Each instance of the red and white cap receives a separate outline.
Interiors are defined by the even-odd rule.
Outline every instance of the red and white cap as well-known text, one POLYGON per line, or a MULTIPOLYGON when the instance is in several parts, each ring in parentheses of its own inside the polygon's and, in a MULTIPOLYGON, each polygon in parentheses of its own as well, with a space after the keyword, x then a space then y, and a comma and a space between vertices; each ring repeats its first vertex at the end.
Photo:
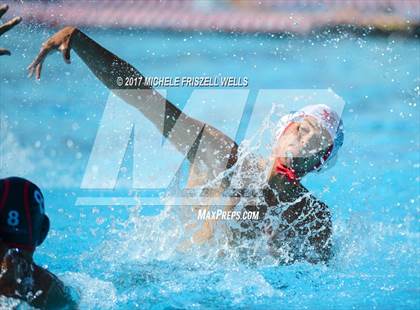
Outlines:
POLYGON ((315 169, 319 171, 328 162, 330 162, 337 154, 339 149, 342 145, 344 140, 343 123, 337 112, 327 105, 323 104, 317 104, 315 105, 308 105, 297 111, 286 115, 281 118, 279 129, 277 131, 277 136, 280 136, 291 122, 295 122, 301 120, 302 117, 311 116, 315 118, 321 126, 327 130, 333 143, 326 154, 322 159, 320 165, 315 169))

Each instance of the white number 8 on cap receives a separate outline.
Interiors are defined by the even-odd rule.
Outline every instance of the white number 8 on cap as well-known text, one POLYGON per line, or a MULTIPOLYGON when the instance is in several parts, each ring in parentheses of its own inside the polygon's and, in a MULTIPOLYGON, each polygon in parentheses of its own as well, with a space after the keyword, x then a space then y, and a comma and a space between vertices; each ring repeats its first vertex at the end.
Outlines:
POLYGON ((15 210, 13 210, 8 213, 7 225, 8 224, 10 226, 18 226, 19 224, 19 213, 15 210))

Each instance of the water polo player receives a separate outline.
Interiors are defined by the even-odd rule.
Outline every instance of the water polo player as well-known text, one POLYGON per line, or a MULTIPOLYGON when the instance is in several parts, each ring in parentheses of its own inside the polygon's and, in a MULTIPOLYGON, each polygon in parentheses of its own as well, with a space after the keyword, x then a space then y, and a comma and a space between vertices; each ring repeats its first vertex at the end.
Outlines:
MULTIPOLYGON (((210 189, 214 197, 232 190, 232 180, 240 178, 241 189, 257 188, 255 194, 243 203, 245 195, 240 190, 232 191, 232 204, 226 209, 234 209, 240 203, 250 210, 259 210, 264 216, 256 223, 242 222, 240 230, 233 228, 226 232, 236 241, 238 237, 249 239, 261 234, 267 238, 273 255, 281 258, 281 262, 287 263, 302 259, 312 262, 326 261, 330 257, 331 247, 331 221, 328 207, 309 194, 308 190, 302 186, 299 180, 309 172, 319 170, 331 163, 342 143, 343 138, 340 117, 326 105, 313 105, 287 116, 273 145, 272 157, 258 161, 257 170, 267 172, 265 183, 257 187, 252 184, 254 178, 247 178, 245 169, 236 169, 239 173, 228 174, 218 187, 210 189), (254 198, 262 195, 262 199, 254 198), (277 217, 280 221, 273 221, 277 217)), ((35 74, 40 79, 42 65, 47 55, 54 50, 60 50, 66 63, 70 63, 70 50, 73 49, 102 83, 118 96, 143 113, 179 151, 187 157, 191 164, 188 187, 203 186, 225 171, 234 171, 237 166, 250 168, 254 164, 241 158, 238 145, 229 137, 215 128, 188 116, 154 90, 146 85, 128 91, 118 84, 118 77, 131 77, 142 79, 143 77, 134 67, 110 52, 75 27, 66 27, 54 35, 44 43, 39 54, 28 68, 30 75, 35 74)), ((193 242, 198 243, 212 239, 216 228, 215 221, 204 221, 192 237, 193 242)))
POLYGON ((37 308, 57 309, 61 307, 74 305, 68 290, 58 278, 47 270, 36 265, 33 260, 35 250, 45 239, 48 233, 50 224, 49 219, 45 213, 43 196, 40 189, 34 184, 27 180, 16 177, 0 179, 0 261, 1 265, 0 288, 0 295, 20 299, 37 308))

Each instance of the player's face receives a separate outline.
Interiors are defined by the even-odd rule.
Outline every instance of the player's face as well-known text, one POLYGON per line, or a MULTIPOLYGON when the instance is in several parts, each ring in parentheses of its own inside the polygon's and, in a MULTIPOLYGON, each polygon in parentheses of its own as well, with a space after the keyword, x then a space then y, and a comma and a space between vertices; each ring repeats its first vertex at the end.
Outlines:
POLYGON ((290 167, 299 162, 305 162, 309 167, 313 161, 315 166, 319 162, 320 158, 323 154, 323 151, 327 149, 332 142, 329 133, 324 128, 320 126, 315 118, 310 116, 306 116, 289 124, 278 139, 273 153, 275 158, 279 158, 282 162, 290 167))

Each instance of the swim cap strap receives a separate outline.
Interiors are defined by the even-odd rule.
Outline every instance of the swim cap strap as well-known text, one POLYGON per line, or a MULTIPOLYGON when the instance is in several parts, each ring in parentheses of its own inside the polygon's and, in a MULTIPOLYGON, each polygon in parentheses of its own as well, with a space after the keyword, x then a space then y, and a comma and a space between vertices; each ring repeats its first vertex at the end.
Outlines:
POLYGON ((294 169, 288 167, 282 164, 277 161, 276 165, 275 166, 275 170, 276 174, 279 174, 284 176, 290 181, 294 183, 296 183, 299 179, 296 174, 294 169))

